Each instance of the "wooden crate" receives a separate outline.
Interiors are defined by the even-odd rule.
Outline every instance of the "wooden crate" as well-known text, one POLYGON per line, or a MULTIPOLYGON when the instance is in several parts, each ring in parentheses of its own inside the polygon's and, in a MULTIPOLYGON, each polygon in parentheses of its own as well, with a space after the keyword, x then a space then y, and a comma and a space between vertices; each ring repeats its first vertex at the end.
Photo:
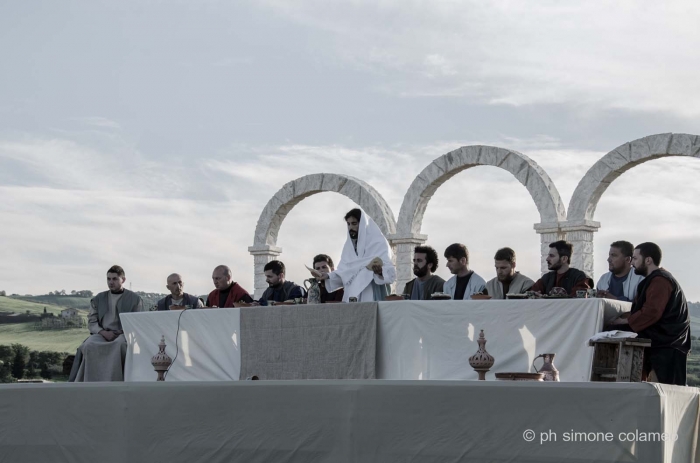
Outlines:
POLYGON ((603 339, 595 341, 589 341, 589 346, 594 346, 594 355, 590 381, 605 382, 640 382, 642 378, 642 373, 644 354, 644 349, 651 346, 651 339, 628 338, 626 339, 603 339))

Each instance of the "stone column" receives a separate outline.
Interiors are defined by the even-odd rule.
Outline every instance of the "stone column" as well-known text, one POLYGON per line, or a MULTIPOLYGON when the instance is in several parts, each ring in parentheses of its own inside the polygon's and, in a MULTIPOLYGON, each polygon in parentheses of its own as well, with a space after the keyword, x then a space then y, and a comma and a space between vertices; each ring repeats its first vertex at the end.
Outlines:
POLYGON ((282 252, 282 248, 268 245, 260 245, 256 246, 252 246, 248 248, 249 253, 254 256, 254 293, 253 298, 257 300, 261 297, 268 285, 265 280, 264 270, 264 266, 269 262, 276 259, 282 252))
MULTIPOLYGON (((541 236, 541 274, 549 272, 546 260, 549 252, 549 244, 556 241, 563 239, 565 236, 560 227, 560 223, 557 222, 553 223, 539 223, 534 225, 534 229, 541 236)), ((537 277, 532 279, 537 280, 537 277)))
POLYGON ((424 244, 427 240, 427 235, 411 233, 409 234, 395 234, 387 236, 388 241, 395 250, 395 254, 397 275, 397 280, 395 288, 395 293, 399 295, 403 294, 403 290, 407 282, 413 279, 412 263, 413 255, 413 251, 415 247, 424 244))
POLYGON ((573 253, 571 266, 581 270, 588 276, 594 278, 594 245, 593 240, 594 234, 600 227, 600 223, 595 221, 583 220, 584 221, 570 222, 561 222, 561 229, 565 234, 567 240, 573 244, 573 253))

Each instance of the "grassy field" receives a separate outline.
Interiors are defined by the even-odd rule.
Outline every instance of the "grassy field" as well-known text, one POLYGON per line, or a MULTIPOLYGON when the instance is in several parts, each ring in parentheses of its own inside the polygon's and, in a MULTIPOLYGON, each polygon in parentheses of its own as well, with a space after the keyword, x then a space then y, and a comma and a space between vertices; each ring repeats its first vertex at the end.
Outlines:
POLYGON ((41 296, 13 296, 9 299, 20 301, 30 302, 45 305, 50 305, 65 308, 75 308, 87 310, 90 308, 90 298, 66 296, 43 295, 41 296))
MULTIPOLYGON (((32 350, 64 352, 74 353, 77 348, 89 334, 87 328, 81 328, 58 330, 34 330, 34 322, 26 323, 0 324, 0 345, 10 345, 16 343, 23 344, 32 350)), ((40 303, 29 302, 13 298, 0 296, 0 312, 8 312, 25 313, 29 311, 33 314, 42 314, 45 306, 48 313, 53 313, 56 317, 65 307, 40 303)))
POLYGON ((0 311, 5 312, 25 313, 27 310, 34 314, 42 314, 45 306, 48 313, 53 313, 58 316, 65 307, 58 306, 45 303, 30 302, 9 297, 0 296, 0 311))
POLYGON ((86 328, 82 328, 58 330, 50 330, 38 331, 33 329, 33 323, 20 323, 18 324, 6 324, 0 325, 0 345, 10 345, 16 343, 22 344, 30 348, 30 350, 44 351, 67 352, 73 354, 79 345, 90 335, 86 328))

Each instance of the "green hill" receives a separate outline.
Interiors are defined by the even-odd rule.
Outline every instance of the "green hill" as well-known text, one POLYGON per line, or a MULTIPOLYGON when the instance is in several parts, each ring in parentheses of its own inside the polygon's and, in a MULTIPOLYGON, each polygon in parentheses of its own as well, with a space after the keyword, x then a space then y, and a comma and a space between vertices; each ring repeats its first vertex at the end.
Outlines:
POLYGON ((89 310, 90 306, 90 298, 83 297, 48 295, 42 295, 40 296, 12 296, 11 298, 16 300, 40 304, 57 306, 64 308, 73 308, 89 310))
POLYGON ((34 330, 34 323, 7 324, 0 325, 0 345, 9 345, 17 343, 27 346, 30 350, 64 352, 74 354, 77 348, 89 335, 87 328, 81 328, 57 330, 34 330))
POLYGON ((58 316, 65 307, 44 303, 31 302, 18 299, 14 297, 8 297, 0 296, 0 312, 6 312, 25 313, 28 311, 34 314, 42 314, 45 307, 48 313, 53 313, 58 316))

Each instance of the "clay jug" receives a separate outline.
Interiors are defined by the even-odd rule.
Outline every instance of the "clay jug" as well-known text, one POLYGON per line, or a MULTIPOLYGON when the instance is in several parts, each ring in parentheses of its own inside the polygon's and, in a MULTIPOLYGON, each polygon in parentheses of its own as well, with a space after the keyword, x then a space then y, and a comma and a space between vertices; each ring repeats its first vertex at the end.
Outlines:
POLYGON ((311 278, 304 281, 304 286, 307 291, 307 304, 321 304, 321 291, 320 287, 319 282, 316 278, 311 278), (307 286, 307 282, 310 284, 307 286))
POLYGON ((555 353, 539 354, 533 361, 533 367, 537 373, 541 373, 544 374, 544 381, 559 381, 559 372, 554 365, 553 361, 555 357, 555 353), (538 370, 535 366, 535 362, 539 357, 543 358, 543 363, 542 367, 538 370))
POLYGON ((477 343, 479 347, 477 351, 473 356, 469 357, 469 365, 477 372, 479 380, 485 380, 485 373, 490 370, 494 363, 494 357, 489 354, 485 349, 486 340, 484 335, 484 331, 480 329, 480 334, 477 343))

